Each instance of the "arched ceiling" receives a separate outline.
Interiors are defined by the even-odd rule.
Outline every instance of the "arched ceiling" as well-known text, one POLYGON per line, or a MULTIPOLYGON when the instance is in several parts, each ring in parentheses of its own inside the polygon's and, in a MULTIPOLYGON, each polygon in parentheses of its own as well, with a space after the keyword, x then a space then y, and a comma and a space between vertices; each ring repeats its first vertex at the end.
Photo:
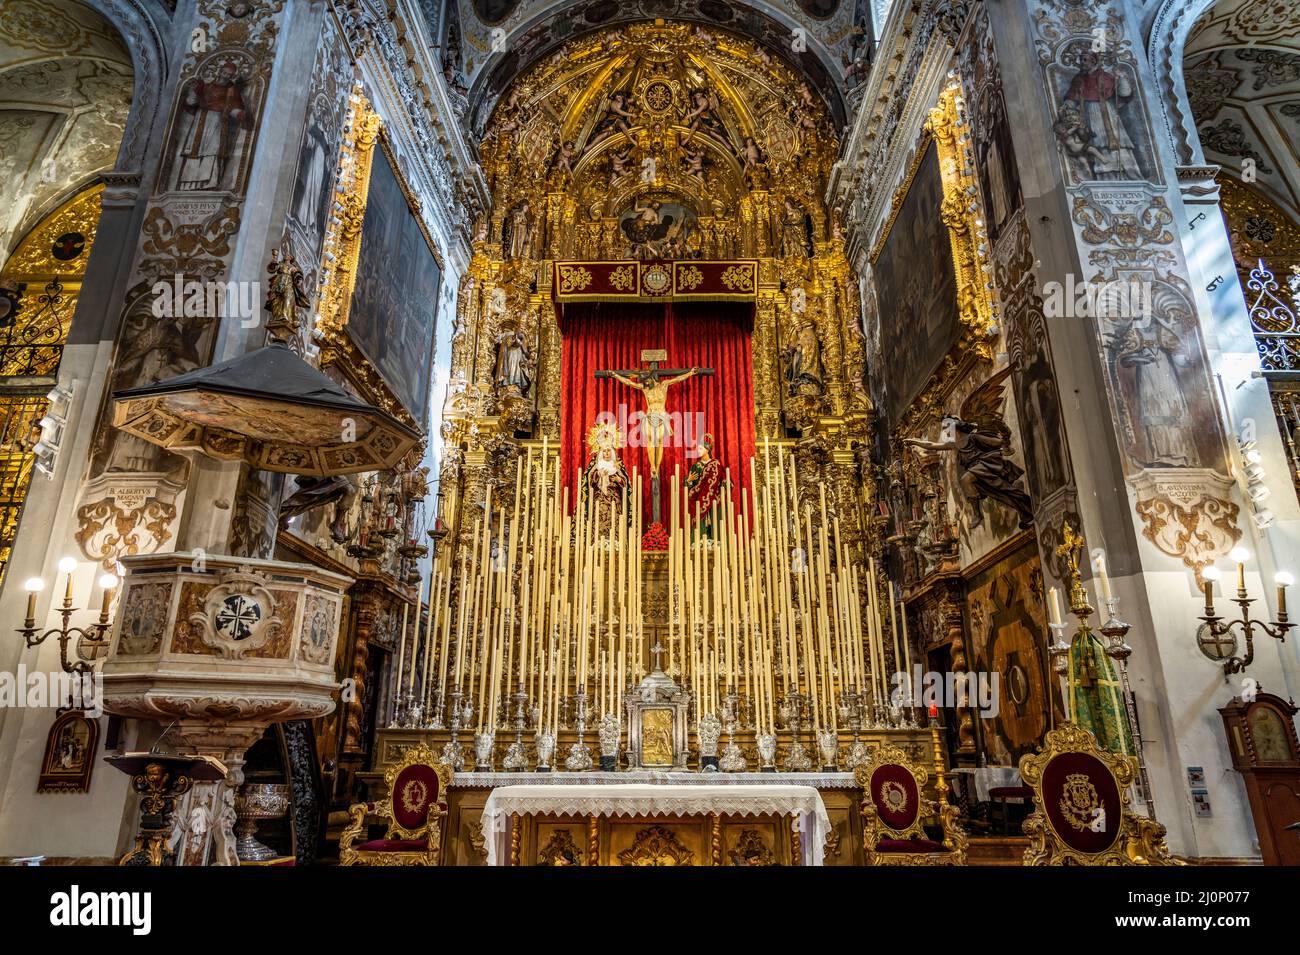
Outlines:
POLYGON ((1253 173, 1256 186, 1300 222, 1300 4, 1293 0, 1225 0, 1209 9, 1193 30, 1185 46, 1184 73, 1190 103, 1206 160, 1222 166, 1235 178, 1248 180, 1253 173))
POLYGON ((522 186, 539 179, 563 181, 586 219, 616 215, 638 200, 680 201, 700 216, 731 214, 751 187, 777 188, 808 203, 824 189, 824 177, 838 145, 826 112, 801 76, 749 40, 689 23, 642 24, 567 43, 561 54, 540 63, 521 76, 494 113, 488 130, 494 152, 510 157, 505 177, 522 186))
POLYGON ((0 178, 8 201, 0 209, 0 263, 15 240, 46 207, 92 177, 114 167, 129 109, 133 82, 130 56, 115 30, 99 14, 74 0, 24 0, 0 5, 0 178))
POLYGON ((553 55, 565 42, 611 26, 659 19, 695 22, 709 29, 723 29, 754 39, 803 75, 826 102, 837 128, 845 125, 845 76, 853 62, 871 49, 870 0, 591 0, 446 0, 458 10, 446 42, 470 98, 472 131, 479 134, 504 90, 532 65, 553 55))

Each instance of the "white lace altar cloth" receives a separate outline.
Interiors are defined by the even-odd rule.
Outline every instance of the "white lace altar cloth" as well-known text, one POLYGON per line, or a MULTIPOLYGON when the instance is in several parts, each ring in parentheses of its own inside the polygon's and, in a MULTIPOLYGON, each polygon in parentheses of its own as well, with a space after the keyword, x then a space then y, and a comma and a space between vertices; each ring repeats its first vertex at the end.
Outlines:
POLYGON ((511 815, 636 816, 669 816, 721 814, 742 815, 776 814, 792 817, 792 830, 801 833, 802 865, 822 866, 825 840, 832 824, 816 787, 784 784, 746 785, 647 785, 643 784, 563 785, 504 785, 493 790, 484 807, 481 824, 488 852, 488 866, 509 864, 509 821, 511 815))
POLYGON ((512 785, 616 785, 635 783, 666 785, 804 785, 822 789, 858 788, 853 772, 788 772, 772 773, 750 772, 701 772, 690 770, 644 770, 609 772, 595 770, 587 772, 558 771, 542 774, 530 771, 512 772, 458 772, 453 775, 452 786, 456 788, 488 788, 512 785))

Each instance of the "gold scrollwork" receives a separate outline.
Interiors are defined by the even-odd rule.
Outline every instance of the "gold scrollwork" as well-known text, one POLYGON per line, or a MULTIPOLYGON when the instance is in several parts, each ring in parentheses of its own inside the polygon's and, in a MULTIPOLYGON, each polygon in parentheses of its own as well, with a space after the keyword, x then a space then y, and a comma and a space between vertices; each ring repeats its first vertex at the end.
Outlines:
MULTIPOLYGON (((635 287, 636 281, 635 266, 627 265, 612 270, 609 276, 609 283, 615 290, 631 292, 635 287)), ((578 288, 585 288, 590 282, 590 273, 588 273, 586 281, 578 288)), ((569 267, 561 267, 563 279, 563 273, 569 267)), ((562 289, 562 291, 571 291, 571 289, 562 289)))
POLYGON ((736 265, 727 268, 721 273, 720 280, 727 288, 733 291, 752 291, 754 287, 754 267, 750 265, 736 265))
POLYGON ((567 294, 584 290, 591 284, 593 277, 591 271, 581 266, 560 265, 558 269, 560 282, 559 290, 561 294, 567 294))

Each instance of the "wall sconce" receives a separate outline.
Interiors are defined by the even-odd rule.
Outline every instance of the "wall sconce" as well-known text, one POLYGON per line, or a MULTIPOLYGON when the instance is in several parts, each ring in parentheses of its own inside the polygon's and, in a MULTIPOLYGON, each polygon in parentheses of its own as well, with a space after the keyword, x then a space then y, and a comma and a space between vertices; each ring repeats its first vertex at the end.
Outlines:
POLYGON ((34 467, 48 478, 53 477, 58 455, 66 427, 73 394, 72 389, 56 385, 46 396, 49 404, 45 415, 38 423, 42 430, 41 437, 33 447, 34 467))
POLYGON ((45 587, 45 581, 39 577, 29 578, 23 586, 28 595, 25 626, 16 631, 23 635, 27 647, 36 647, 52 636, 57 636, 60 644, 60 662, 65 673, 88 673, 93 671, 95 662, 107 648, 107 632, 110 626, 109 610, 119 581, 116 575, 107 573, 100 576, 99 584, 103 591, 99 621, 86 627, 71 627, 71 618, 78 608, 73 607, 72 573, 77 569, 77 561, 70 557, 63 557, 57 568, 66 575, 65 593, 60 611, 63 627, 52 628, 40 634, 36 626, 36 597, 45 587), (77 641, 74 647, 75 660, 70 658, 68 648, 74 637, 77 641))
POLYGON ((1241 609, 1241 618, 1226 623, 1215 611, 1213 588, 1221 576, 1216 567, 1207 567, 1202 572, 1205 612, 1200 618, 1209 628, 1209 633, 1216 638, 1229 635, 1234 628, 1239 628, 1245 641, 1246 652, 1244 656, 1233 655, 1224 662, 1225 675, 1243 672, 1253 661, 1254 651, 1253 638, 1256 627, 1269 636, 1284 641, 1286 633, 1296 625, 1288 621, 1285 589, 1294 583, 1294 576, 1284 571, 1275 575, 1277 590, 1277 620, 1270 623, 1250 617, 1249 607, 1255 599, 1248 597, 1245 582, 1245 564, 1252 556, 1246 548, 1238 547, 1230 551, 1229 558, 1237 564, 1237 595, 1232 599, 1241 609))
POLYGON ((1265 529, 1273 524, 1276 519, 1275 513, 1263 506, 1263 502, 1271 496, 1271 490, 1265 483, 1266 472, 1263 466, 1263 455, 1258 449, 1255 441, 1238 439, 1238 444, 1243 464, 1241 477, 1244 483, 1244 493, 1251 506, 1252 516, 1258 528, 1265 529))

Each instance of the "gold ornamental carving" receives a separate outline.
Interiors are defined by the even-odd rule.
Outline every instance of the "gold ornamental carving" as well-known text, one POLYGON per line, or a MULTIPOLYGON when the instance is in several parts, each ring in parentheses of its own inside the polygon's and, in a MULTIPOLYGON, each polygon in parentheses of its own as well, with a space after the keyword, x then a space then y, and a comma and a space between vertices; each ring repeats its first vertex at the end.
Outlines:
MULTIPOLYGON (((589 270, 580 266, 561 265, 558 270, 560 279, 560 292, 569 293, 581 291, 590 285, 593 277, 589 270)), ((620 282, 631 277, 620 274, 624 271, 620 269, 618 273, 620 282)))
POLYGON ((694 853, 681 843, 669 828, 657 824, 638 831, 632 846, 617 855, 622 866, 663 867, 675 867, 694 865, 694 853))
POLYGON ((948 232, 953 261, 961 335, 906 413, 898 431, 911 437, 928 427, 930 420, 941 414, 945 402, 959 384, 973 374, 978 364, 991 360, 998 327, 988 272, 991 267, 986 236, 978 204, 969 201, 977 192, 973 163, 968 155, 969 127, 962 120, 959 85, 953 84, 944 89, 926 121, 923 136, 906 176, 893 196, 890 216, 871 252, 871 261, 876 261, 932 141, 937 149, 944 199, 938 212, 948 232))

